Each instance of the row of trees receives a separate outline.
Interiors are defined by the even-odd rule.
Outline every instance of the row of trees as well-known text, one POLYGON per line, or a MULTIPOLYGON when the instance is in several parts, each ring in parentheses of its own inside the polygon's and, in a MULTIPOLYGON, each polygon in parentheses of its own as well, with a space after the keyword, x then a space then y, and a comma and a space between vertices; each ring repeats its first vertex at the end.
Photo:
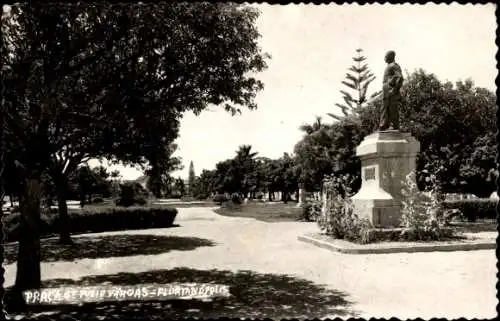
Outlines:
POLYGON ((50 176, 56 189, 61 223, 61 242, 70 242, 67 208, 69 178, 86 160, 104 158, 129 164, 139 164, 149 171, 154 179, 171 166, 172 144, 178 133, 179 121, 183 113, 190 110, 198 114, 211 104, 220 105, 233 114, 240 111, 240 107, 255 108, 254 97, 264 85, 252 76, 266 68, 265 57, 257 43, 259 35, 254 24, 259 13, 252 8, 238 4, 178 3, 136 4, 76 4, 37 3, 12 5, 2 15, 2 32, 4 36, 1 45, 3 96, 1 119, 3 154, 1 168, 10 168, 18 179, 21 220, 16 280, 13 292, 22 302, 21 291, 40 287, 40 237, 39 228, 43 175, 50 176))
MULTIPOLYGON (((204 170, 195 181, 190 173, 190 181, 195 182, 196 196, 205 197, 213 193, 240 193, 246 197, 254 197, 256 192, 282 191, 285 196, 300 187, 310 192, 321 191, 324 177, 331 175, 348 177, 354 193, 361 187, 360 162, 355 153, 355 149, 365 136, 377 130, 381 102, 380 91, 370 93, 370 86, 375 79, 367 65, 361 49, 358 49, 344 81, 345 90, 341 90, 344 102, 337 105, 342 114, 327 114, 333 118, 333 123, 325 123, 321 117, 317 117, 314 123, 300 126, 305 136, 296 144, 293 155, 286 154, 276 161, 260 157, 247 146, 241 146, 234 158, 219 162, 214 170, 204 170)), ((421 149, 417 161, 417 181, 420 189, 428 187, 431 174, 436 175, 443 191, 449 193, 472 193, 479 197, 488 197, 495 189, 496 168, 495 157, 495 134, 497 129, 493 116, 496 106, 496 95, 487 89, 475 87, 471 80, 461 81, 454 84, 448 81, 442 82, 433 74, 418 70, 407 74, 402 90, 403 102, 400 113, 401 130, 410 133, 420 141, 421 149)))
POLYGON ((286 153, 280 159, 272 159, 264 157, 258 157, 258 153, 252 151, 251 145, 242 145, 236 152, 235 157, 217 163, 215 170, 203 170, 199 176, 194 176, 194 170, 190 180, 190 194, 195 197, 202 199, 207 198, 215 193, 222 194, 239 194, 243 197, 253 199, 267 192, 269 199, 273 200, 275 197, 275 193, 280 192, 283 201, 288 201, 291 194, 297 192, 298 185, 296 171, 294 164, 293 157, 286 153))
MULTIPOLYGON (((67 191, 68 199, 76 200, 80 200, 82 204, 90 203, 93 195, 104 197, 109 197, 118 193, 118 179, 119 173, 116 171, 110 173, 106 168, 101 166, 92 168, 92 169, 87 166, 80 166, 68 176, 68 189, 67 191)), ((9 163, 3 175, 5 195, 9 196, 10 202, 12 207, 14 201, 18 201, 21 192, 20 185, 15 176, 15 170, 11 170, 9 163)), ((50 176, 45 174, 42 178, 43 195, 48 204, 53 204, 53 200, 57 199, 57 193, 54 182, 50 176)))

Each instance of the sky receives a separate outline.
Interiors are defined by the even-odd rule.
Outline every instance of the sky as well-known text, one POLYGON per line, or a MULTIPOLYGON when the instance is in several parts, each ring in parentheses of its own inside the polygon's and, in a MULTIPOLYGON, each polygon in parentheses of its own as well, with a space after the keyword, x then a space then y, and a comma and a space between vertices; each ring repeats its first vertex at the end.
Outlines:
MULTIPOLYGON (((477 86, 495 90, 495 78, 497 74, 495 35, 496 25, 494 5, 438 5, 434 4, 418 5, 327 5, 295 4, 283 5, 254 4, 262 12, 256 24, 261 36, 259 43, 263 51, 271 55, 267 70, 257 76, 265 85, 265 89, 257 94, 258 110, 242 110, 242 115, 232 116, 221 108, 213 107, 198 116, 186 112, 181 122, 180 136, 176 142, 180 147, 175 155, 183 159, 184 170, 173 172, 174 176, 188 177, 189 161, 193 161, 197 176, 204 169, 213 169, 217 162, 233 157, 239 145, 250 145, 260 156, 278 158, 285 152, 291 153, 303 134, 299 129, 300 125, 313 122, 316 116, 321 116, 327 123, 333 119, 325 114, 339 112, 335 104, 343 101, 339 91, 357 48, 363 49, 369 67, 377 77, 370 87, 372 91, 381 90, 385 51, 392 50, 396 51, 396 60, 403 69, 411 72, 420 68, 435 75, 441 80, 457 81, 471 78, 477 86)), ((123 179, 135 179, 143 174, 133 167, 111 166, 111 170, 118 169, 123 179)), ((98 161, 90 161, 91 166, 97 165, 98 161)))

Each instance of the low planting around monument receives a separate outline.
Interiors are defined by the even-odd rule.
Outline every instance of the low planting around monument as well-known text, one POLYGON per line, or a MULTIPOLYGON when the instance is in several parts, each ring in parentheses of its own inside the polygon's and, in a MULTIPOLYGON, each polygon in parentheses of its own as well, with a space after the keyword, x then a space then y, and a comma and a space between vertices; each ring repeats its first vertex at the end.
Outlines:
POLYGON ((453 208, 453 204, 491 204, 493 201, 483 200, 475 200, 448 202, 443 199, 443 195, 440 191, 438 182, 433 182, 433 188, 425 192, 419 190, 414 178, 415 174, 411 171, 403 185, 402 193, 403 197, 401 212, 400 226, 382 228, 374 226, 367 218, 357 214, 351 198, 352 196, 347 177, 331 177, 325 180, 324 189, 325 202, 318 201, 312 202, 310 215, 317 222, 322 234, 335 239, 339 239, 359 244, 365 244, 381 242, 428 242, 461 240, 466 238, 464 232, 474 232, 492 231, 494 222, 484 221, 480 224, 466 222, 467 218, 457 208, 453 208))

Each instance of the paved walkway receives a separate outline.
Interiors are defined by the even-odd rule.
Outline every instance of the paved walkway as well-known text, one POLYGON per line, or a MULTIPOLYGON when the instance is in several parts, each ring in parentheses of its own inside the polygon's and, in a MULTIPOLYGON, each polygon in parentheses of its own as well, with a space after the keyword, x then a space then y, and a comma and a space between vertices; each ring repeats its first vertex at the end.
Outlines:
MULTIPOLYGON (((217 244, 212 247, 200 247, 191 251, 174 251, 157 255, 95 259, 85 259, 69 262, 42 263, 42 279, 78 278, 83 276, 113 274, 125 271, 135 273, 151 270, 183 267, 206 270, 215 269, 236 271, 241 270, 250 270, 260 273, 288 274, 312 281, 316 284, 347 293, 348 299, 354 305, 348 309, 356 311, 359 317, 391 318, 396 317, 401 319, 412 318, 492 318, 496 317, 496 259, 494 250, 459 252, 409 253, 397 254, 353 255, 338 254, 298 241, 297 235, 317 230, 315 223, 267 223, 248 218, 236 218, 220 216, 212 212, 210 208, 181 208, 175 222, 181 226, 174 228, 124 232, 128 234, 149 234, 196 237, 209 239, 217 244)), ((15 265, 5 266, 5 286, 12 285, 15 275, 15 265)), ((125 234, 117 232, 101 234, 125 234)))

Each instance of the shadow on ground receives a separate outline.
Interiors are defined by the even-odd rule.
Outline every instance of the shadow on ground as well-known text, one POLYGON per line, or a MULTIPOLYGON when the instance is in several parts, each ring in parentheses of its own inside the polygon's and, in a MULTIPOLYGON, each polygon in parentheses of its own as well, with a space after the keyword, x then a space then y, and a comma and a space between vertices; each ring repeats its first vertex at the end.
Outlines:
MULTIPOLYGON (((41 262, 70 261, 87 258, 89 259, 143 255, 152 255, 164 253, 174 250, 183 251, 190 251, 203 246, 213 246, 216 244, 207 239, 192 237, 187 237, 131 234, 123 235, 92 236, 78 237, 73 238, 75 245, 60 245, 57 238, 41 240, 41 262)), ((4 244, 4 264, 14 263, 17 259, 18 249, 18 243, 4 244)))
MULTIPOLYGON (((156 283, 163 284, 176 282, 187 283, 212 283, 229 285, 231 296, 224 298, 215 298, 211 301, 207 302, 196 300, 140 301, 90 303, 77 306, 58 306, 30 307, 31 311, 27 316, 38 319, 46 318, 49 316, 40 316, 41 308, 45 312, 52 311, 51 319, 122 319, 173 319, 190 317, 209 318, 229 317, 266 318, 278 319, 285 318, 321 318, 327 316, 338 316, 355 315, 349 308, 351 303, 346 300, 346 294, 319 286, 310 281, 285 275, 267 274, 261 274, 251 271, 240 271, 236 272, 217 270, 199 270, 187 268, 177 268, 170 270, 161 270, 139 273, 122 273, 111 275, 86 277, 76 281, 68 279, 55 279, 42 282, 44 287, 114 285, 134 285, 148 283, 156 283)), ((8 304, 8 293, 4 302, 8 304)))

